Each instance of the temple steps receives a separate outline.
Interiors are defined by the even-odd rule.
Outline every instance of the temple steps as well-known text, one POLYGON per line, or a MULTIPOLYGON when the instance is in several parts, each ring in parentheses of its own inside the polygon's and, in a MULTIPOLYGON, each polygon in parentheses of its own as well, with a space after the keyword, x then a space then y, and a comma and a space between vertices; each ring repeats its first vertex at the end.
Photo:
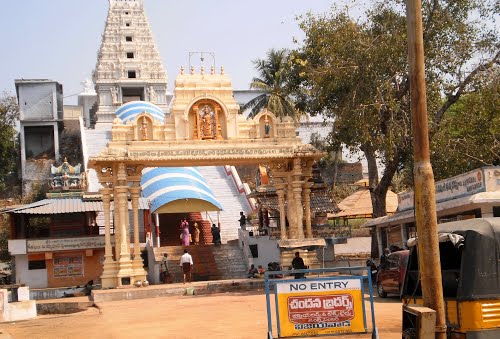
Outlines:
POLYGON ((182 282, 182 272, 179 264, 180 258, 184 253, 184 249, 187 248, 193 259, 193 268, 192 277, 193 281, 221 280, 242 278, 246 278, 247 268, 243 252, 239 247, 235 241, 228 244, 224 244, 219 246, 210 245, 186 246, 171 246, 154 248, 155 257, 157 261, 161 261, 164 253, 169 254, 167 259, 169 270, 174 282, 182 282))
MULTIPOLYGON (((239 224, 238 220, 240 216, 239 214, 242 210, 246 215, 250 210, 250 206, 244 193, 239 193, 233 180, 232 176, 226 174, 224 166, 205 166, 197 168, 207 181, 215 196, 224 210, 220 214, 221 234, 222 242, 224 243, 231 240, 238 239, 238 234, 239 224)), ((209 212, 210 219, 213 223, 217 223, 217 212, 209 212)))

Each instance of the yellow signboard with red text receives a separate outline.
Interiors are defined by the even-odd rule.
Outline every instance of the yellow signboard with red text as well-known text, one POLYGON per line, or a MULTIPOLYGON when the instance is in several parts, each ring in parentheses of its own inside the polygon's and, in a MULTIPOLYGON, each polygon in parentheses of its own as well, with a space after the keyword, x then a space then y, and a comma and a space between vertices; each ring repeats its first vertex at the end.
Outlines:
POLYGON ((352 333, 367 332, 364 309, 362 287, 362 279, 356 278, 349 278, 343 279, 331 278, 329 279, 306 279, 298 281, 286 281, 276 283, 276 297, 278 317, 278 327, 279 337, 302 336, 310 336, 330 334, 352 333))

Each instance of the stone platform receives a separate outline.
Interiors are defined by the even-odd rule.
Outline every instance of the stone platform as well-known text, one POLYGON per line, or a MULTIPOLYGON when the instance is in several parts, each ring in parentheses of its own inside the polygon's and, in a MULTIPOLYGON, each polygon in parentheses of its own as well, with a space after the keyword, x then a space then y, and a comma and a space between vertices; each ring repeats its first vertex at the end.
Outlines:
POLYGON ((154 285, 143 287, 136 287, 132 286, 113 289, 99 290, 93 290, 90 297, 79 297, 37 300, 37 308, 38 314, 64 314, 82 311, 89 307, 99 307, 99 303, 112 301, 151 298, 175 295, 188 295, 193 294, 197 295, 214 293, 265 290, 265 279, 233 279, 231 280, 202 281, 183 284, 181 283, 154 285))

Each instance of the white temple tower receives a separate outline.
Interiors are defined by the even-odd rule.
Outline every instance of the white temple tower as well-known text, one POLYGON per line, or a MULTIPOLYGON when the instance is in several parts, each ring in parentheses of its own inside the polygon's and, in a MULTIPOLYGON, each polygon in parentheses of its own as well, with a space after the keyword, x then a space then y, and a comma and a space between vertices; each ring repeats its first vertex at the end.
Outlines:
POLYGON ((143 0, 109 0, 109 9, 104 31, 95 69, 93 73, 93 79, 98 97, 98 108, 96 114, 96 129, 110 129, 112 121, 116 117, 114 113, 117 107, 126 102, 137 100, 149 101, 155 104, 164 111, 167 111, 167 75, 162 63, 151 32, 148 21, 144 12, 143 0))

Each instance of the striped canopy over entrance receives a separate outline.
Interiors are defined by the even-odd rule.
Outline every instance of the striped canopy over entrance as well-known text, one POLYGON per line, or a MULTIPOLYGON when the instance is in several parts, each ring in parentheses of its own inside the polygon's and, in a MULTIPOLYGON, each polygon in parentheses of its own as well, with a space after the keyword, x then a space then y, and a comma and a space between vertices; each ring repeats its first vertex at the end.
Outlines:
POLYGON ((203 212, 201 211, 221 211, 222 207, 215 197, 205 179, 195 167, 163 167, 161 168, 147 168, 142 171, 141 186, 143 191, 144 197, 148 198, 151 204, 151 212, 160 213, 203 212))

